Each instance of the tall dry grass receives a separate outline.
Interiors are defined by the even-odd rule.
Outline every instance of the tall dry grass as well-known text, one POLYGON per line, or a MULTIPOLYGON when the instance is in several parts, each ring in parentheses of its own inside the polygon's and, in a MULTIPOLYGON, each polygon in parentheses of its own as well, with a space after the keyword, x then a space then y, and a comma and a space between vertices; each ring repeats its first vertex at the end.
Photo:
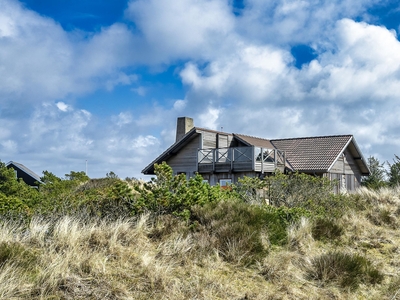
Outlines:
POLYGON ((269 231, 257 218, 261 217, 260 207, 254 210, 248 205, 227 202, 208 207, 194 209, 195 222, 188 222, 170 215, 154 217, 148 213, 135 218, 105 219, 75 215, 59 217, 34 217, 28 224, 11 220, 0 220, 0 299, 344 299, 400 299, 400 235, 396 225, 399 221, 399 191, 385 189, 377 192, 361 189, 358 194, 347 196, 363 204, 352 210, 343 211, 342 216, 324 220, 303 218, 287 227, 287 242, 282 244, 271 244, 269 231))

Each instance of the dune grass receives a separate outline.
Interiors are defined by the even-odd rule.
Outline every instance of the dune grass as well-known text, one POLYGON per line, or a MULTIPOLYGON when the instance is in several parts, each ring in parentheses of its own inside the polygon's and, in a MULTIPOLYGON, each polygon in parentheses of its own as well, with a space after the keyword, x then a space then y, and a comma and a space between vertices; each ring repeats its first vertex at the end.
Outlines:
POLYGON ((12 219, 3 219, 0 224, 0 299, 400 299, 400 235, 395 225, 399 220, 399 191, 385 189, 376 193, 362 188, 357 194, 347 196, 355 201, 363 202, 362 209, 347 210, 342 216, 328 219, 302 217, 286 227, 285 243, 270 242, 275 227, 268 226, 268 214, 259 206, 229 200, 194 208, 191 219, 187 220, 171 215, 161 215, 143 214, 135 217, 105 218, 75 214, 62 216, 47 217, 35 216, 27 223, 12 219))
MULTIPOLYGON (((383 188, 379 190, 360 189, 354 194, 330 195, 326 190, 318 197, 318 181, 313 192, 296 196, 293 190, 286 191, 286 185, 275 186, 281 204, 273 206, 263 201, 254 201, 254 194, 245 191, 253 191, 253 179, 243 182, 238 191, 226 191, 204 185, 200 178, 190 181, 171 175, 168 180, 149 184, 112 178, 71 184, 57 192, 58 180, 54 186, 46 185, 38 195, 46 200, 42 207, 38 201, 24 210, 17 209, 10 213, 4 213, 0 219, 0 299, 400 299, 400 188, 383 188), (290 206, 284 205, 286 197, 290 198, 290 206)), ((298 188, 303 181, 313 184, 308 177, 301 176, 295 183, 298 188)), ((302 194, 303 188, 296 191, 302 194)))

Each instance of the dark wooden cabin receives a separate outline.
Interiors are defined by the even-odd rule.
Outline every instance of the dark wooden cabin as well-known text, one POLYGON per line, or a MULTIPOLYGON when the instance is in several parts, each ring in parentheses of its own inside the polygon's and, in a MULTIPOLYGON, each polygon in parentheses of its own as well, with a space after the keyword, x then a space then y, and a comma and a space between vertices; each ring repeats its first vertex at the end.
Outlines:
POLYGON ((6 164, 7 169, 8 168, 13 168, 18 179, 20 178, 27 184, 31 186, 37 186, 40 181, 41 183, 40 176, 22 164, 12 161, 11 161, 6 164))

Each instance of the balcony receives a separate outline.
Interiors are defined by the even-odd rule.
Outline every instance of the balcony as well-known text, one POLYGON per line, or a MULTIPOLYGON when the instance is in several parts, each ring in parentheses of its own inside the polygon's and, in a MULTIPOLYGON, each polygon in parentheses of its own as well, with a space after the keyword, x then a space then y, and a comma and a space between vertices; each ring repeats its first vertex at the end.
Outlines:
POLYGON ((252 146, 250 147, 235 147, 212 149, 199 149, 197 159, 199 173, 238 172, 251 172, 251 171, 263 173, 273 172, 277 169, 284 171, 285 163, 285 152, 277 149, 269 149, 252 146))

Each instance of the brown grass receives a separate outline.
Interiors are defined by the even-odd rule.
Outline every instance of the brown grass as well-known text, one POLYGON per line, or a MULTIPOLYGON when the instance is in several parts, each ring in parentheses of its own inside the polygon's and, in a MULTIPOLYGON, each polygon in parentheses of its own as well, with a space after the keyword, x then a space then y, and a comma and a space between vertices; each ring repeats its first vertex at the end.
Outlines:
POLYGON ((171 216, 155 218, 150 215, 143 215, 137 218, 111 220, 87 219, 69 215, 58 219, 45 219, 38 217, 31 220, 27 227, 12 221, 2 221, 0 225, 0 299, 251 299, 400 299, 400 234, 396 225, 399 221, 399 190, 386 190, 374 192, 363 189, 358 192, 369 208, 361 211, 348 211, 334 221, 342 230, 341 234, 331 239, 313 239, 314 220, 302 219, 288 228, 288 243, 283 246, 271 246, 268 242, 268 232, 262 231, 261 239, 267 251, 252 264, 241 264, 247 255, 241 242, 249 239, 226 239, 222 246, 216 239, 224 233, 227 237, 229 228, 217 229, 209 219, 209 225, 190 230, 187 223, 171 216), (382 280, 376 282, 368 277, 349 288, 344 284, 341 272, 345 272, 336 260, 342 259, 340 255, 368 261, 368 270, 376 269, 383 274, 382 280), (331 272, 333 264, 337 264, 339 272, 331 272), (339 258, 331 257, 332 253, 340 253, 339 258))

